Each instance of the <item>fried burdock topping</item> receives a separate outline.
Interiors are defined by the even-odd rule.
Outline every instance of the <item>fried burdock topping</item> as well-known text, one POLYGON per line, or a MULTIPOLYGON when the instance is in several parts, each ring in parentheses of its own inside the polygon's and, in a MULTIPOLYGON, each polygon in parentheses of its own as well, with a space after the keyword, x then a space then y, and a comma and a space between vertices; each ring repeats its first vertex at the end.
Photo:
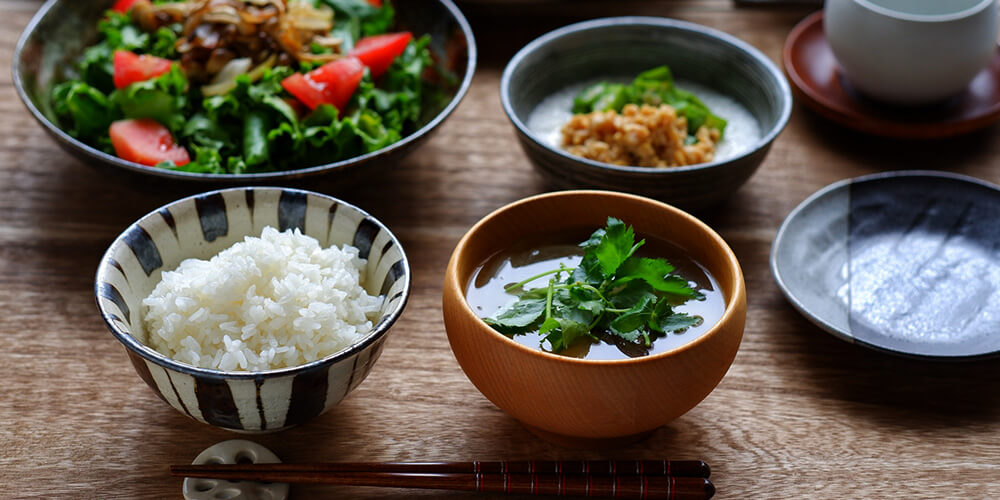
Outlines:
POLYGON ((144 0, 135 4, 131 11, 132 18, 145 30, 152 31, 178 22, 182 27, 182 34, 176 45, 182 67, 190 79, 200 82, 216 82, 230 78, 219 78, 220 74, 244 73, 263 66, 290 65, 295 62, 328 62, 341 57, 341 39, 327 36, 333 27, 334 13, 329 7, 315 7, 310 1, 292 0, 196 0, 159 4, 144 0))

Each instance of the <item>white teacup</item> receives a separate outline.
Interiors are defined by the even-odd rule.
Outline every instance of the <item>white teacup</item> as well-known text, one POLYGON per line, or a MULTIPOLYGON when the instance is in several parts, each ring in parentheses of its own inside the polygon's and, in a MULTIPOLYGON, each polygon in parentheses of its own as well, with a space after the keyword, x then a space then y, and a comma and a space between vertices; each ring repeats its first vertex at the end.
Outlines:
POLYGON ((998 22, 997 0, 826 0, 824 11, 824 31, 835 56, 851 84, 861 92, 875 99, 903 105, 923 104, 945 99, 963 91, 977 74, 988 65, 997 48, 998 22))

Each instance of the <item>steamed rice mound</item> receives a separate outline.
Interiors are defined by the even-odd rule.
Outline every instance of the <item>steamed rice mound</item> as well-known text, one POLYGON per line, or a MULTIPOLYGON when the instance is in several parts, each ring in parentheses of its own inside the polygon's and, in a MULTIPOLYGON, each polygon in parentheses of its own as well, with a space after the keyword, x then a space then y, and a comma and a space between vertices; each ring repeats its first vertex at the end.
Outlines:
POLYGON ((323 249, 315 238, 304 235, 298 230, 281 232, 268 226, 258 238, 249 236, 208 260, 190 259, 183 261, 175 271, 164 272, 161 281, 144 301, 144 322, 150 347, 177 361, 199 367, 230 371, 258 371, 296 366, 324 358, 357 342, 372 329, 384 299, 367 294, 361 281, 367 261, 358 257, 358 249, 348 246, 323 249))

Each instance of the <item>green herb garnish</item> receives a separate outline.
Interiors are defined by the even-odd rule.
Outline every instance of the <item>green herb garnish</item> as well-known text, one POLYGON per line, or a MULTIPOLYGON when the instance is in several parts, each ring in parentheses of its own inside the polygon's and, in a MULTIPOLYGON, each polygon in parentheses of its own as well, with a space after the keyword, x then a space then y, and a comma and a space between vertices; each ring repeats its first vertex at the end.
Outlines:
POLYGON ((507 292, 516 295, 519 299, 485 320, 500 333, 511 336, 537 330, 549 344, 552 352, 559 353, 581 338, 598 339, 592 332, 602 330, 631 342, 650 346, 653 337, 673 332, 681 332, 700 323, 702 318, 673 311, 673 307, 688 300, 703 300, 704 296, 678 275, 672 274, 674 267, 665 259, 642 258, 634 255, 646 240, 636 243, 634 230, 618 219, 609 217, 605 228, 596 230, 588 240, 580 244, 584 251, 583 259, 575 269, 563 266, 504 287, 507 292), (545 277, 549 278, 547 286, 531 288, 525 286, 545 277))
POLYGON ((668 66, 661 66, 641 73, 629 85, 601 82, 584 89, 575 97, 572 111, 577 114, 612 110, 620 112, 628 104, 659 106, 663 103, 675 108, 678 114, 688 119, 688 133, 694 135, 702 125, 717 129, 723 135, 727 121, 711 113, 707 106, 696 96, 675 86, 671 71, 668 66))

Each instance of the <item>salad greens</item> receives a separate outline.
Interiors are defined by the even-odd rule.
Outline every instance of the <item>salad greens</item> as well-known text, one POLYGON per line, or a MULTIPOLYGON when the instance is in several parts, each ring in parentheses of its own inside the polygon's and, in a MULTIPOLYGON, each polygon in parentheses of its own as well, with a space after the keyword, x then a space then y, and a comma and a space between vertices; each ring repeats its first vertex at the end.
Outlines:
POLYGON ((584 89, 575 97, 572 111, 577 114, 611 110, 620 112, 625 105, 630 104, 640 105, 645 104, 656 106, 666 104, 674 108, 678 114, 687 118, 689 135, 694 135, 701 126, 718 129, 721 135, 727 124, 726 120, 711 113, 707 106, 696 96, 675 86, 673 77, 669 67, 664 65, 640 73, 630 85, 602 82, 584 89))
POLYGON ((382 7, 376 7, 365 0, 319 0, 333 9, 336 21, 331 35, 341 39, 344 50, 350 50, 354 45, 356 41, 365 36, 371 36, 388 32, 392 27, 395 21, 395 12, 390 3, 385 2, 382 7))
MULTIPOLYGON (((237 77, 235 88, 224 95, 202 96, 199 86, 192 84, 176 62, 168 73, 117 90, 114 86, 113 52, 123 50, 177 60, 175 46, 183 31, 179 23, 149 33, 143 31, 128 15, 109 10, 99 25, 100 41, 86 50, 64 80, 52 90, 53 109, 61 126, 71 135, 100 150, 115 154, 107 131, 115 120, 150 118, 167 127, 179 145, 190 151, 192 162, 179 167, 165 162, 158 167, 190 172, 229 174, 285 170, 329 163, 372 152, 396 142, 420 126, 428 113, 435 111, 444 95, 440 88, 422 78, 426 70, 435 68, 428 47, 430 36, 415 38, 376 83, 368 70, 342 113, 326 103, 301 117, 294 106, 294 99, 282 88, 282 80, 297 71, 308 71, 317 65, 304 63, 297 68, 278 66, 265 70, 256 81, 244 74, 237 77)), ((346 51, 361 37, 384 33, 394 25, 394 9, 388 1, 378 8, 363 0, 315 0, 317 5, 326 4, 334 10, 336 22, 330 36, 341 37, 346 51)))
POLYGON ((702 318, 674 311, 673 307, 688 300, 703 300, 704 296, 681 277, 672 273, 675 269, 667 260, 637 257, 635 253, 646 241, 636 242, 633 228, 618 219, 609 217, 605 228, 596 230, 588 240, 580 244, 584 251, 583 259, 577 268, 563 266, 505 287, 507 292, 516 295, 519 299, 485 320, 498 331, 509 336, 538 330, 555 353, 562 351, 581 338, 597 340, 592 331, 602 330, 631 342, 651 345, 653 337, 671 332, 680 332, 701 323, 702 318), (528 284, 549 276, 547 287, 525 288, 528 284))

